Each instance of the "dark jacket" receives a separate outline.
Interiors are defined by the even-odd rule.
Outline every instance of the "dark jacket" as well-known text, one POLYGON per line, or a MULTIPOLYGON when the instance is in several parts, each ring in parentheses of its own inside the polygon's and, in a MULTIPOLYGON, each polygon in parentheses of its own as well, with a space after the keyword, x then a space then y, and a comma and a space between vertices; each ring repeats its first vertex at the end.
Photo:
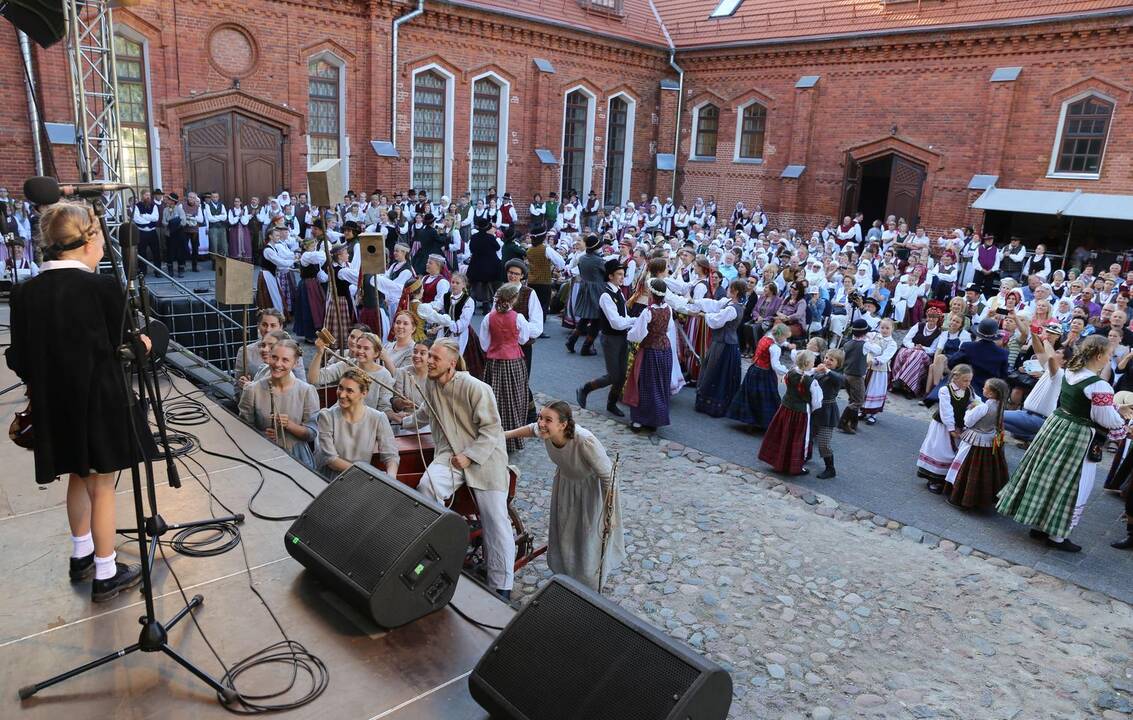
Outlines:
POLYGON ((470 257, 467 273, 470 282, 494 283, 502 282, 504 278, 503 263, 497 255, 500 247, 495 235, 485 232, 474 232, 469 241, 470 257))
POLYGON ((419 243, 419 247, 412 259, 413 266, 418 275, 424 275, 426 271, 426 263, 430 254, 443 255, 447 247, 442 241, 440 236, 432 226, 427 226, 416 232, 414 242, 419 243))
POLYGON ((957 352, 948 357, 948 367, 951 368, 962 363, 969 364, 973 369, 972 389, 982 397, 983 386, 987 380, 992 378, 1007 379, 1009 370, 1008 365, 1008 352, 990 340, 980 339, 974 341, 963 343, 957 352))

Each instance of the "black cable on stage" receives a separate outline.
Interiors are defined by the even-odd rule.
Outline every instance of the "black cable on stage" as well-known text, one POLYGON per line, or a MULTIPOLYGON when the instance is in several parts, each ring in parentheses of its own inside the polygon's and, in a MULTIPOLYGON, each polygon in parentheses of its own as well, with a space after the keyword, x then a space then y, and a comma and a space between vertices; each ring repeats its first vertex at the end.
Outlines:
POLYGON ((465 613, 451 601, 447 605, 462 618, 474 626, 484 629, 500 631, 504 629, 503 627, 487 624, 477 620, 471 617, 465 613))

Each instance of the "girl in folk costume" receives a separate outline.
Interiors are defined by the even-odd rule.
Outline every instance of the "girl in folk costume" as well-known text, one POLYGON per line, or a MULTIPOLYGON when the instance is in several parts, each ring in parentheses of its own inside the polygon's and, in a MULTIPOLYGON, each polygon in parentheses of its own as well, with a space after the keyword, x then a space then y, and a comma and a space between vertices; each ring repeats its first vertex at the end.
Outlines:
POLYGON ((974 401, 975 395, 971 388, 972 368, 965 364, 958 364, 951 370, 950 381, 938 390, 939 402, 919 451, 917 463, 919 477, 926 480, 929 491, 938 494, 942 493, 948 473, 956 454, 958 439, 962 434, 967 411, 974 401))
POLYGON ((396 313, 405 288, 414 278, 416 274, 409 260, 409 246, 399 242, 394 246, 392 263, 384 274, 375 276, 374 280, 376 287, 380 294, 384 296, 388 315, 392 318, 396 313))
MULTIPOLYGON (((512 308, 518 296, 518 286, 508 284, 500 287, 496 292, 494 309, 482 320, 479 332, 479 339, 485 350, 486 359, 484 371, 484 381, 492 388, 495 395, 503 429, 508 431, 524 425, 528 407, 528 377, 521 346, 530 339, 530 330, 526 319, 512 308)), ((523 448, 522 438, 513 437, 507 440, 507 448, 509 452, 523 448)))
POLYGON ((988 509, 994 506, 997 494, 1008 481, 1008 470, 1003 451, 1003 413, 1010 390, 1004 379, 993 378, 986 381, 983 391, 985 401, 967 410, 964 420, 965 430, 961 436, 958 449, 945 480, 946 498, 949 504, 967 509, 988 509))
POLYGON ((243 205, 239 197, 233 199, 233 206, 227 213, 228 230, 227 234, 228 256, 246 262, 251 262, 253 257, 252 252, 252 238, 249 224, 253 216, 243 205))
POLYGON ((1031 537, 1044 540, 1048 547, 1068 552, 1079 552, 1081 548, 1066 538, 1078 522, 1093 488, 1094 480, 1108 434, 1126 434, 1125 421, 1133 417, 1133 406, 1114 407, 1112 387, 1098 375, 1109 364, 1112 348, 1105 336, 1086 337, 1066 367, 1058 407, 1042 426, 1004 489, 1000 492, 997 509, 1000 513, 1032 527, 1031 537))
POLYGON ((414 336, 417 325, 417 319, 414 314, 407 310, 402 310, 397 313, 392 323, 393 340, 385 343, 381 357, 383 363, 392 375, 400 368, 411 366, 413 347, 417 341, 414 336))
POLYGON ((296 336, 304 338, 309 342, 313 342, 316 334, 325 325, 326 296, 324 285, 329 277, 323 269, 326 262, 326 256, 312 238, 303 242, 304 251, 299 258, 300 281, 295 298, 295 314, 293 331, 296 336))
POLYGON ((272 349, 268 375, 245 386, 239 401, 240 419, 263 432, 266 437, 310 469, 315 467, 311 443, 316 437, 315 415, 320 408, 314 387, 294 376, 293 371, 301 356, 301 349, 293 340, 280 340, 272 349))
MULTIPOLYGON (((786 393, 761 443, 758 458, 771 466, 776 472, 795 475, 808 473, 804 465, 810 454, 810 423, 812 413, 822 406, 823 392, 814 375, 815 354, 810 351, 801 351, 795 359, 796 367, 789 371, 785 377, 786 393)), ((825 367, 820 365, 820 370, 825 371, 825 367)))
POLYGON ((840 371, 844 360, 844 352, 838 348, 825 351, 823 363, 815 373, 815 377, 822 392, 822 405, 811 414, 811 440, 824 462, 824 470, 815 476, 820 479, 827 479, 836 477, 833 453, 829 443, 840 416, 837 400, 838 394, 846 382, 840 371))
POLYGON ((925 383, 931 362, 930 349, 942 332, 940 324, 942 313, 938 308, 932 307, 927 312, 927 317, 925 321, 914 326, 906 335, 901 348, 896 353, 893 366, 891 389, 911 397, 920 397, 926 390, 925 383))
MULTIPOLYGON (((706 356, 710 345, 712 333, 703 316, 689 315, 684 324, 691 347, 685 347, 682 362, 689 384, 696 384, 701 373, 703 360, 706 356)), ((703 256, 698 256, 694 262, 694 267, 697 277, 690 289, 691 301, 697 301, 704 298, 714 299, 716 291, 716 275, 712 271, 709 260, 703 256)))
POLYGON ((456 338, 469 373, 478 379, 482 379, 485 358, 477 334, 470 331, 475 306, 475 302, 467 291, 468 283, 466 276, 462 273, 454 273, 451 278, 449 291, 436 299, 427 310, 425 305, 418 307, 418 314, 428 320, 437 324, 439 336, 456 338))
POLYGON ((704 371, 697 387, 695 409, 712 417, 724 416, 739 387, 741 364, 738 340, 738 327, 741 321, 744 307, 742 300, 747 288, 746 280, 733 280, 729 285, 726 298, 719 300, 704 298, 696 303, 705 312, 704 321, 713 330, 712 342, 705 360, 704 371))
POLYGON ((331 248, 332 262, 329 266, 328 290, 326 294, 325 327, 336 339, 338 348, 346 348, 351 326, 357 321, 354 304, 351 296, 349 279, 343 275, 343 271, 349 269, 346 245, 339 244, 331 248))
POLYGON ((601 442, 589 431, 575 424, 570 406, 561 400, 542 407, 536 422, 505 433, 508 440, 531 437, 544 440, 546 452, 556 468, 551 495, 547 562, 552 572, 566 574, 597 591, 602 587, 610 572, 618 567, 625 558, 624 533, 614 480, 614 468, 601 442), (603 558, 601 539, 604 533, 605 506, 611 492, 615 492, 609 523, 609 538, 603 558))
POLYGON ((775 324, 769 333, 765 334, 757 343, 752 363, 745 374, 742 384, 732 400, 727 413, 728 417, 741 422, 756 430, 764 430, 769 426, 780 406, 779 378, 787 373, 788 369, 782 361, 785 342, 791 331, 784 324, 775 324))
POLYGON ((669 402, 672 391, 674 326, 671 308, 665 303, 666 285, 664 279, 654 278, 649 283, 651 305, 637 319, 634 326, 627 332, 627 341, 639 344, 633 355, 632 365, 623 390, 623 402, 631 407, 631 430, 654 429, 669 424, 669 402))
POLYGON ((887 319, 881 321, 878 327, 878 333, 868 339, 865 348, 870 357, 865 382, 866 388, 864 401, 862 407, 862 414, 866 423, 870 425, 876 424, 876 415, 883 411, 888 392, 889 380, 889 364, 896 352, 898 345, 892 337, 893 323, 887 319))
POLYGON ((422 284, 421 303, 432 304, 439 297, 443 297, 450 289, 450 283, 448 279, 449 272, 444 256, 435 254, 429 256, 426 263, 426 274, 421 278, 422 284))
POLYGON ((281 227, 274 227, 269 233, 269 242, 264 248, 261 263, 261 269, 257 292, 257 307, 262 308, 273 307, 283 313, 287 321, 291 320, 294 291, 291 272, 296 260, 295 254, 286 243, 286 230, 281 227))

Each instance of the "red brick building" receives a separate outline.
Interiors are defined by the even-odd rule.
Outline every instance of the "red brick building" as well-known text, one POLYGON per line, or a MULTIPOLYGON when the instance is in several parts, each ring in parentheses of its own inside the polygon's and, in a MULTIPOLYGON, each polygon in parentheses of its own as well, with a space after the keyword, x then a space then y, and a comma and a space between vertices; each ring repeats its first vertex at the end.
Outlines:
MULTIPOLYGON (((423 0, 423 12, 399 24, 418 5, 386 0, 274 0, 177 2, 161 0, 115 11, 120 105, 130 182, 172 189, 217 189, 226 199, 304 187, 307 165, 322 157, 344 157, 350 187, 361 190, 419 187, 454 196, 495 186, 525 200, 534 190, 593 189, 609 204, 646 194, 686 201, 713 194, 726 212, 737 199, 762 203, 777 223, 804 228, 852 209, 917 218, 935 230, 982 219, 970 206, 992 177, 999 188, 1133 194, 1133 8, 1119 0, 706 0, 423 0)), ((35 169, 22 74, 11 69, 3 78, 7 102, 0 112, 0 183, 16 188, 35 169)), ((63 48, 33 48, 33 69, 47 122, 71 122, 71 104, 63 48)), ((0 26, 0 53, 17 69, 21 59, 15 29, 0 26)), ((59 177, 75 179, 74 151, 54 145, 59 177)))

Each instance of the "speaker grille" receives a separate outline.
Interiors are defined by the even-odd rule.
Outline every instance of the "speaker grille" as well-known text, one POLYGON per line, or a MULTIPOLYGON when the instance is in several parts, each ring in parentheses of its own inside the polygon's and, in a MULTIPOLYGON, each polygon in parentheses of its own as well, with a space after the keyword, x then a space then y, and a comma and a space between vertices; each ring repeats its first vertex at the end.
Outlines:
POLYGON ((416 503, 412 497, 358 468, 351 468, 328 486, 294 525, 291 532, 335 569, 348 576, 369 595, 384 573, 390 569, 400 553, 439 517, 439 513, 426 505, 416 503))
POLYGON ((668 717, 676 704, 702 672, 556 581, 551 583, 514 621, 509 629, 485 656, 478 669, 479 676, 526 717, 544 720, 658 720, 668 717))

